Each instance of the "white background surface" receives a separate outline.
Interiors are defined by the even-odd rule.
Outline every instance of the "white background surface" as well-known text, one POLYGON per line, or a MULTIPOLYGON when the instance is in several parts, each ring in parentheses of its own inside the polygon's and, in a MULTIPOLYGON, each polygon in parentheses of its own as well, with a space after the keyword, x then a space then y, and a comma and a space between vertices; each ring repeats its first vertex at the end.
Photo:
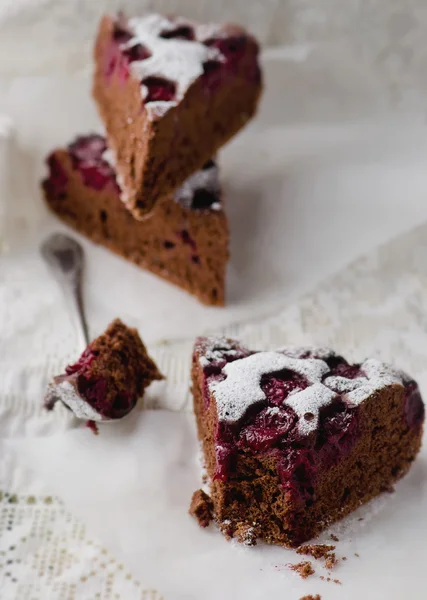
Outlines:
MULTIPOLYGON (((427 181, 425 170, 427 151, 424 118, 421 114, 391 113, 336 122, 310 119, 298 124, 297 114, 308 93, 301 81, 292 89, 290 73, 296 66, 274 51, 265 59, 266 89, 258 118, 219 155, 231 228, 231 259, 228 276, 228 304, 226 310, 207 308, 176 288, 112 255, 103 249, 86 242, 88 266, 85 290, 90 323, 96 332, 117 315, 130 322, 142 324, 144 337, 147 341, 190 335, 271 312, 361 254, 427 218, 427 181)), ((28 218, 28 228, 19 235, 16 252, 31 250, 36 257, 40 241, 48 231, 60 228, 59 222, 46 211, 38 191, 38 183, 44 172, 43 159, 52 147, 66 143, 76 134, 99 128, 97 116, 89 94, 89 76, 82 74, 68 77, 44 77, 18 78, 5 87, 0 97, 0 110, 14 117, 22 147, 26 153, 17 176, 28 181, 17 212, 28 218)))

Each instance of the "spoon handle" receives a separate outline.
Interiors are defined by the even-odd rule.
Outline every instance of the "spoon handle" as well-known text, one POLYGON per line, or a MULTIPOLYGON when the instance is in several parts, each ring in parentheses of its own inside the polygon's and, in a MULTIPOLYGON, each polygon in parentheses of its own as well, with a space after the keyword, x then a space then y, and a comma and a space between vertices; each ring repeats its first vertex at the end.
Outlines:
POLYGON ((88 328, 84 310, 82 291, 82 278, 84 266, 84 254, 82 246, 74 239, 61 233, 57 233, 52 235, 44 241, 41 247, 41 254, 50 268, 53 275, 61 287, 64 293, 70 315, 78 332, 79 342, 83 350, 89 342, 88 328))

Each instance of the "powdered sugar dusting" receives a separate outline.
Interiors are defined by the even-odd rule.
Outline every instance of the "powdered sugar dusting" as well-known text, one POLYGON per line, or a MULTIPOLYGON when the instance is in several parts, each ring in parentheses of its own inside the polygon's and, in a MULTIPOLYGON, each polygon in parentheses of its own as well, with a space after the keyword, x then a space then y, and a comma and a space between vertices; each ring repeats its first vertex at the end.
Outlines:
POLYGON ((308 435, 317 429, 319 420, 319 410, 324 407, 328 406, 337 396, 337 394, 321 383, 317 383, 295 394, 291 395, 285 399, 284 403, 292 408, 298 417, 298 429, 301 435, 308 435))
MULTIPOLYGON (((171 31, 184 24, 194 28, 191 22, 174 21, 157 14, 152 14, 141 18, 133 18, 128 21, 128 29, 134 35, 129 41, 123 44, 123 48, 130 48, 141 43, 151 54, 148 58, 138 61, 133 61, 130 65, 132 74, 141 81, 149 77, 158 77, 174 83, 176 87, 176 93, 173 100, 167 101, 146 103, 146 108, 150 117, 154 119, 162 116, 172 107, 178 104, 194 81, 203 74, 203 66, 205 62, 210 61, 222 62, 225 58, 217 48, 209 47, 198 41, 175 38, 163 39, 160 34, 171 31)), ((142 83, 141 88, 142 97, 145 98, 148 93, 147 89, 142 83)))
MULTIPOLYGON (((218 168, 214 162, 212 166, 198 171, 188 178, 183 184, 175 193, 175 198, 184 208, 191 209, 195 193, 199 190, 204 190, 219 198, 220 194, 220 188, 218 174, 218 168)), ((209 209, 214 210, 218 210, 222 207, 218 201, 209 205, 209 209)))
POLYGON ((324 384, 332 390, 336 392, 341 394, 350 392, 368 383, 368 379, 365 377, 361 377, 350 379, 340 376, 332 376, 328 377, 324 380, 324 384))
POLYGON ((220 336, 217 337, 201 338, 196 341, 196 346, 201 351, 199 361, 202 367, 207 367, 208 365, 217 363, 222 361, 227 357, 234 357, 238 355, 238 348, 237 344, 227 338, 220 336))
MULTIPOLYGON (((306 378, 310 385, 304 389, 297 389, 287 395, 283 402, 295 412, 298 418, 298 428, 301 435, 308 435, 317 429, 319 421, 319 411, 339 399, 349 405, 359 405, 376 392, 394 384, 403 385, 411 381, 406 374, 376 359, 368 359, 360 367, 360 376, 351 379, 341 375, 328 375, 332 369, 320 356, 327 360, 335 355, 334 351, 324 348, 305 348, 286 347, 274 352, 256 352, 229 362, 222 367, 222 373, 226 378, 209 382, 209 389, 215 398, 219 420, 231 423, 236 422, 242 418, 250 406, 266 401, 266 396, 261 387, 262 376, 288 370, 306 378)), ((224 338, 203 338, 199 343, 199 360, 202 367, 216 362, 220 364, 228 356, 236 357, 236 352, 249 352, 239 347, 238 342, 224 338)), ((267 415, 279 414, 279 406, 267 407, 267 415)))
POLYGON ((324 360, 326 360, 337 355, 332 349, 325 347, 292 346, 283 346, 285 347, 278 348, 276 352, 281 352, 292 358, 314 358, 324 360))
POLYGON ((265 394, 261 388, 261 379, 263 375, 277 372, 287 369, 297 373, 305 378, 312 384, 320 382, 322 377, 329 369, 325 362, 315 359, 294 359, 277 352, 260 352, 224 365, 223 373, 227 376, 225 380, 212 382, 209 387, 215 396, 219 420, 233 422, 238 421, 250 406, 266 399, 265 394))

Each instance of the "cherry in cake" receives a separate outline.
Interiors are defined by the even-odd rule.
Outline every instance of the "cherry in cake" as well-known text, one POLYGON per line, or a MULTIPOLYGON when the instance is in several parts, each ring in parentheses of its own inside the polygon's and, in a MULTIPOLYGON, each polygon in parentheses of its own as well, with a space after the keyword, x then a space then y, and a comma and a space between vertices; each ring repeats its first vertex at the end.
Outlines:
POLYGON ((384 490, 406 473, 420 449, 424 418, 424 406, 416 383, 404 373, 373 358, 352 366, 331 350, 318 348, 285 348, 272 352, 251 352, 235 341, 223 338, 199 338, 195 344, 192 372, 194 407, 198 430, 211 483, 211 495, 215 516, 223 532, 230 537, 240 536, 243 529, 256 530, 258 536, 267 542, 293 547, 315 536, 328 525, 346 515, 384 490))
POLYGON ((185 181, 181 188, 159 202, 149 218, 142 221, 136 221, 121 200, 121 189, 116 176, 113 157, 104 137, 94 134, 79 137, 66 148, 54 151, 47 160, 49 175, 43 183, 44 195, 49 206, 60 218, 92 240, 193 294, 203 303, 220 306, 224 304, 225 275, 228 258, 228 224, 222 205, 217 165, 210 159, 204 167, 185 181))
POLYGON ((180 18, 167 18, 154 13, 141 18, 104 17, 101 22, 95 48, 95 74, 93 92, 101 116, 106 126, 108 140, 117 157, 117 169, 122 179, 123 199, 136 218, 143 218, 160 199, 180 187, 188 177, 203 166, 217 150, 245 125, 255 113, 261 90, 261 77, 258 62, 258 44, 244 29, 234 25, 203 25, 180 18))
POLYGON ((164 379, 153 360, 149 357, 136 329, 129 328, 118 319, 112 322, 104 333, 97 338, 88 346, 75 364, 67 366, 64 373, 55 377, 49 385, 45 399, 45 407, 51 411, 58 400, 62 402, 79 418, 92 423, 120 419, 129 413, 134 407, 146 388, 155 380, 164 379))

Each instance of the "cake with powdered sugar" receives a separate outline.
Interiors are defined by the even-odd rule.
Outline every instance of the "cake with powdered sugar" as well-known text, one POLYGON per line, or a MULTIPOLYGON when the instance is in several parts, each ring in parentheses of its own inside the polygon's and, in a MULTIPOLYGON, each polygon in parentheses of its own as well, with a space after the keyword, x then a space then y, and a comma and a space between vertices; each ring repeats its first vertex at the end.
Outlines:
POLYGON ((217 166, 213 160, 209 160, 202 169, 191 176, 181 187, 158 202, 150 217, 142 221, 135 220, 121 200, 121 180, 115 172, 115 159, 104 137, 94 134, 79 137, 66 148, 55 150, 47 159, 49 173, 43 184, 44 195, 49 206, 60 218, 93 241, 104 246, 127 259, 191 293, 206 305, 224 305, 226 267, 228 260, 228 225, 222 202, 217 166))
POLYGON ((149 357, 146 349, 136 329, 129 328, 117 318, 109 326, 105 332, 89 344, 76 363, 66 367, 65 372, 55 377, 49 385, 45 399, 45 407, 51 411, 57 402, 61 402, 71 410, 77 418, 93 423, 120 419, 129 413, 134 407, 146 388, 154 381, 164 379, 153 360, 149 357))
POLYGON ((404 373, 373 358, 358 364, 350 364, 330 349, 285 347, 274 351, 252 352, 233 339, 214 338, 197 338, 194 349, 192 373, 195 416, 209 477, 215 519, 226 536, 242 539, 242 530, 267 542, 287 546, 295 546, 316 536, 320 531, 385 490, 406 473, 420 449, 424 418, 424 407, 416 382, 404 373))
POLYGON ((255 113, 261 90, 261 77, 258 61, 258 46, 254 38, 240 27, 233 25, 203 25, 181 18, 164 17, 156 13, 128 20, 121 14, 116 17, 106 16, 101 21, 95 48, 95 72, 93 92, 101 116, 105 124, 110 145, 117 157, 117 169, 122 179, 122 198, 137 219, 143 219, 158 201, 178 188, 210 159, 223 144, 236 134, 255 113))

